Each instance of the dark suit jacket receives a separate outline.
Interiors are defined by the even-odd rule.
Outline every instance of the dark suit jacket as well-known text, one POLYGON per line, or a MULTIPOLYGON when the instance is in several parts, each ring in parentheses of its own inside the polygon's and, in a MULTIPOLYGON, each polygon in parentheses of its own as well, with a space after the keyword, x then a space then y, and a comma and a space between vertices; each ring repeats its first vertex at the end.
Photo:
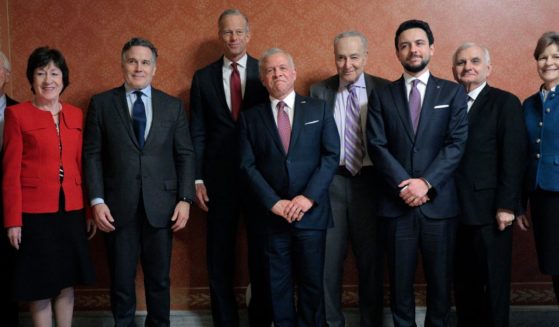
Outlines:
MULTIPOLYGON (((19 103, 6 95, 6 107, 17 104, 19 103)), ((2 197, 1 189, 0 191, 0 218, 3 218, 3 203, 1 199, 2 197)), ((3 151, 0 145, 0 160, 3 156, 3 151)), ((2 179, 2 172, 0 168, 0 182, 2 179)))
MULTIPOLYGON (((325 80, 324 80, 312 85, 310 88, 310 96, 324 100, 327 104, 329 109, 334 110, 335 107, 336 97, 339 87, 339 75, 334 75, 325 80)), ((389 83, 389 81, 375 76, 371 75, 365 73, 365 82, 368 96, 377 89, 389 83)))
POLYGON ((497 209, 501 208, 516 211, 520 198, 527 148, 527 139, 521 104, 518 98, 511 93, 486 85, 473 104, 468 114, 468 139, 464 156, 456 173, 456 179, 460 203, 462 208, 461 223, 472 225, 480 225, 496 223, 495 216, 497 209))
POLYGON ((111 211, 117 227, 127 224, 135 219, 140 197, 143 201, 148 221, 155 227, 166 227, 171 225, 170 219, 178 200, 184 197, 190 201, 194 200, 194 156, 185 112, 181 101, 152 87, 152 97, 153 119, 143 150, 138 147, 125 97, 125 87, 121 86, 92 97, 87 116, 84 138, 84 167, 86 183, 89 199, 103 198, 111 211))
POLYGON ((259 219, 255 219, 255 223, 260 223, 264 230, 271 232, 284 230, 290 226, 303 229, 325 229, 331 225, 331 213, 328 194, 328 188, 338 165, 339 157, 339 138, 334 119, 331 112, 323 101, 307 97, 296 95, 290 147, 288 153, 284 151, 273 115, 270 100, 241 114, 240 131, 241 172, 256 200, 252 204, 259 219), (291 199, 301 194, 315 201, 312 209, 305 213, 303 219, 290 225, 282 218, 271 213, 271 208, 281 199, 291 199))
POLYGON ((467 137, 467 98, 463 87, 455 83, 431 76, 428 81, 422 107, 417 133, 414 135, 403 77, 378 90, 378 99, 369 99, 367 131, 369 155, 386 182, 386 191, 381 193, 378 215, 386 217, 398 217, 412 210, 400 198, 398 184, 406 179, 423 177, 433 186, 428 195, 432 199, 418 209, 428 218, 446 218, 456 216, 459 210, 454 179, 454 173, 463 154, 467 137))
MULTIPOLYGON (((223 57, 219 60, 197 71, 194 75, 190 94, 191 128, 192 139, 196 157, 196 179, 202 179, 208 187, 208 192, 216 192, 215 185, 236 184, 230 180, 238 175, 238 133, 237 124, 233 119, 226 101, 222 75, 223 57)), ((268 95, 259 78, 258 61, 252 57, 248 55, 246 83, 241 112, 262 102, 266 101, 268 95)))

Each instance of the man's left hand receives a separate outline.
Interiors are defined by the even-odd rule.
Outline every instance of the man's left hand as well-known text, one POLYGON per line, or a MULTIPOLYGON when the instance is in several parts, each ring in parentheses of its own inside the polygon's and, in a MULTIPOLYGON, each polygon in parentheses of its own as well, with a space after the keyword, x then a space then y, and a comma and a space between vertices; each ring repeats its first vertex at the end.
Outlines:
POLYGON ((284 213, 290 221, 300 221, 303 217, 304 213, 305 213, 312 208, 314 202, 310 199, 303 195, 299 195, 294 197, 286 207, 284 213))
POLYGON ((400 198, 409 206, 414 207, 422 205, 430 200, 427 194, 429 190, 429 187, 425 180, 418 178, 413 178, 402 181, 398 186, 398 187, 402 188, 400 192, 400 198))
POLYGON ((173 215, 171 219, 174 223, 172 226, 172 232, 176 232, 184 228, 189 218, 190 203, 189 203, 185 201, 179 201, 176 205, 173 215))
POLYGON ((511 226, 515 218, 513 211, 505 209, 498 209, 497 211, 496 218, 498 225, 499 230, 502 231, 509 226, 511 226))

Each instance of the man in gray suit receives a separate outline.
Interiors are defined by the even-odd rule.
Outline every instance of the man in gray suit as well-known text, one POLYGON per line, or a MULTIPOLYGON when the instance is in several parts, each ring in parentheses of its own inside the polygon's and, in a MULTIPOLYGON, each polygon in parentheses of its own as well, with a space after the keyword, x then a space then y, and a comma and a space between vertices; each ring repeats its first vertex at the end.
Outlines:
POLYGON ((150 41, 140 38, 134 38, 126 42, 122 50, 122 65, 124 85, 97 95, 93 96, 88 110, 84 136, 84 168, 88 194, 93 210, 93 217, 99 229, 104 232, 108 254, 111 283, 111 306, 116 326, 135 326, 135 277, 137 262, 140 256, 144 275, 147 310, 146 326, 170 326, 170 270, 172 234, 184 228, 189 217, 190 205, 194 199, 194 159, 187 120, 181 101, 152 87, 151 82, 156 70, 157 50, 150 41))
POLYGON ((348 235, 351 240, 353 251, 356 257, 359 277, 359 301, 361 326, 381 326, 383 305, 383 265, 380 235, 375 212, 376 187, 377 183, 374 173, 372 163, 367 153, 365 143, 365 127, 368 99, 375 89, 389 82, 363 72, 367 61, 367 40, 361 32, 349 31, 337 35, 334 40, 334 49, 335 61, 338 74, 311 86, 310 95, 325 101, 333 112, 340 137, 341 152, 338 170, 329 189, 334 221, 334 227, 327 231, 326 244, 324 281, 326 317, 328 326, 345 326, 345 321, 341 305, 341 297, 344 259, 346 255, 348 235), (353 102, 355 105, 355 116, 351 115, 353 102))

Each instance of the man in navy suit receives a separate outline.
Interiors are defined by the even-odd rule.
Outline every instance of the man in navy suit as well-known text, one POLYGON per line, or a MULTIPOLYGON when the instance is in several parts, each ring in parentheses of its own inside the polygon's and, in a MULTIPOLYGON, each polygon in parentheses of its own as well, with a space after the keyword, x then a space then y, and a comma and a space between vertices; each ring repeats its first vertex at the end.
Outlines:
MULTIPOLYGON (((9 243, 6 232, 3 229, 0 235, 0 256, 4 264, 0 271, 0 325, 5 326, 18 326, 18 304, 11 297, 11 282, 15 258, 15 250, 9 243)), ((2 137, 4 125, 4 112, 7 107, 18 103, 5 94, 5 87, 10 79, 11 66, 9 61, 5 54, 0 51, 0 148, 2 143, 2 137)), ((3 218, 2 204, 0 200, 0 223, 3 218)), ((0 149, 0 158, 2 153, 0 149)), ((0 181, 2 176, 0 172, 0 181)), ((0 199, 2 198, 0 192, 0 199)))
MULTIPOLYGON (((190 95, 191 131, 196 157, 196 200, 198 207, 207 213, 207 259, 213 320, 214 326, 238 326, 238 316, 234 288, 235 252, 239 218, 241 213, 243 192, 240 186, 238 164, 238 113, 267 99, 267 94, 258 77, 258 61, 246 53, 246 48, 251 36, 247 17, 237 9, 227 9, 218 18, 218 36, 223 45, 223 55, 220 59, 197 71, 193 78, 190 95)), ((253 226, 247 214, 249 267, 252 295, 249 307, 249 322, 252 327, 270 326, 271 322, 270 308, 263 306, 267 303, 262 268, 261 234, 253 226)))
POLYGON ((467 135, 466 95, 462 87, 455 83, 437 78, 430 74, 428 66, 434 51, 434 39, 428 23, 417 20, 403 22, 396 31, 395 40, 396 55, 404 68, 404 74, 400 79, 378 90, 378 99, 370 99, 367 128, 369 152, 385 183, 379 202, 378 214, 383 220, 386 231, 391 288, 391 306, 395 326, 415 326, 414 283, 418 249, 422 255, 425 277, 427 284, 427 312, 425 324, 429 326, 448 326, 450 314, 450 290, 452 271, 452 261, 456 222, 459 211, 454 173, 464 152, 467 135))
POLYGON ((503 327, 509 326, 510 290, 512 250, 512 225, 520 198, 521 189, 526 163, 524 159, 527 153, 527 137, 520 100, 511 93, 489 86, 487 80, 492 68, 488 49, 473 43, 465 43, 456 50, 453 59, 453 71, 456 81, 463 85, 469 96, 468 105, 469 132, 464 156, 456 173, 456 178, 459 198, 462 209, 457 230, 454 283, 458 326, 480 326, 503 327))
POLYGON ((249 188, 252 210, 261 229, 266 231, 266 273, 271 295, 274 326, 324 326, 323 281, 325 230, 333 224, 328 193, 329 186, 338 165, 339 157, 339 138, 332 112, 323 101, 298 95, 294 91, 296 73, 292 57, 282 49, 273 48, 266 51, 260 59, 260 76, 270 95, 270 100, 241 114, 240 131, 241 167, 242 176, 249 188), (296 311, 293 296, 293 283, 298 282, 298 303, 296 311))
POLYGON ((111 280, 111 307, 116 326, 135 326, 136 295, 135 290, 135 277, 139 258, 143 269, 147 311, 145 326, 170 326, 170 279, 172 244, 172 234, 184 228, 188 220, 190 205, 194 199, 194 157, 186 115, 182 102, 178 99, 152 87, 151 83, 156 71, 157 50, 151 42, 142 38, 132 38, 124 44, 121 55, 124 85, 93 96, 88 109, 84 135, 83 157, 86 187, 93 213, 93 217, 99 229, 104 232, 111 280))

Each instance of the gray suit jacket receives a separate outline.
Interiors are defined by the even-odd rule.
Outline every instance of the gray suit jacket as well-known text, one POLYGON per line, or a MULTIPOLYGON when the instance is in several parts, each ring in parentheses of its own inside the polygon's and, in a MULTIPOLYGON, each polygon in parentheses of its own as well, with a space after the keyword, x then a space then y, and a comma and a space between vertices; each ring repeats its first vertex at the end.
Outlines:
POLYGON ((143 149, 138 147, 125 97, 125 90, 122 86, 92 97, 87 116, 84 134, 83 162, 86 185, 89 199, 103 198, 114 218, 116 227, 124 225, 135 220, 138 206, 142 198, 148 221, 155 227, 169 227, 171 223, 170 219, 178 200, 184 198, 190 201, 194 200, 194 157, 187 120, 181 101, 152 87, 152 98, 153 118, 150 130, 143 149))

